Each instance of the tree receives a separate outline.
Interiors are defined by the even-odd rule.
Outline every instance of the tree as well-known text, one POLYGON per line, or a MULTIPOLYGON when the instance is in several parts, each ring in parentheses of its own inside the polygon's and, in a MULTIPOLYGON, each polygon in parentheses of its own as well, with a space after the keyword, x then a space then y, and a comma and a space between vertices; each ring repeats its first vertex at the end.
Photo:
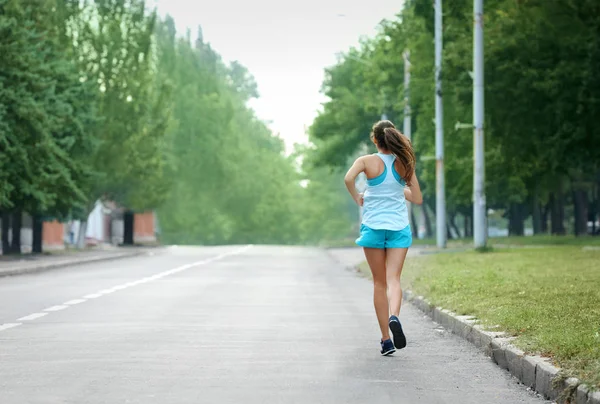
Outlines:
MULTIPOLYGON (((102 123, 95 127, 94 134, 100 140, 91 162, 96 177, 87 190, 88 204, 82 215, 86 217, 97 199, 104 198, 113 200, 132 211, 142 211, 156 207, 165 200, 170 183, 166 175, 168 158, 165 147, 167 141, 165 137, 170 120, 170 87, 166 80, 156 75, 153 38, 156 24, 156 13, 148 11, 144 0, 127 0, 116 2, 108 0, 96 0, 91 2, 85 2, 79 11, 71 13, 67 23, 67 31, 73 44, 83 81, 95 85, 97 110, 102 123)), ((133 222, 129 220, 128 235, 133 233, 133 222)))
POLYGON ((248 107, 248 101, 258 95, 255 80, 244 66, 236 62, 225 66, 218 54, 199 36, 192 47, 191 40, 177 38, 172 18, 167 18, 157 26, 157 38, 159 61, 159 75, 170 78, 173 86, 173 124, 169 129, 170 149, 174 160, 168 176, 176 179, 166 202, 159 210, 164 241, 171 243, 192 243, 213 244, 236 243, 267 243, 288 244, 320 241, 318 231, 326 230, 321 236, 338 235, 350 227, 350 222, 336 215, 326 202, 328 198, 336 198, 341 194, 311 182, 306 188, 300 184, 308 177, 296 163, 298 155, 285 156, 283 143, 248 107))
MULTIPOLYGON (((598 109, 599 80, 596 73, 600 54, 599 4, 593 1, 574 2, 563 0, 549 4, 541 0, 520 1, 494 0, 486 3, 486 32, 485 41, 486 63, 486 190, 488 207, 505 211, 511 234, 524 234, 524 220, 532 214, 535 232, 544 230, 546 211, 551 215, 552 233, 565 233, 565 206, 571 202, 574 208, 573 227, 575 234, 586 234, 589 209, 598 175, 598 129, 595 115, 598 109)), ((411 104, 413 124, 413 141, 418 157, 434 155, 433 94, 433 8, 428 0, 415 0, 407 3, 397 19, 381 23, 379 33, 375 38, 363 40, 358 49, 350 49, 327 74, 322 91, 330 98, 311 127, 311 138, 317 147, 316 163, 339 166, 366 141, 367 125, 379 118, 371 109, 383 102, 385 113, 398 123, 402 115, 402 50, 409 49, 411 53, 411 104)), ((461 214, 468 234, 472 189, 472 133, 454 129, 455 122, 472 122, 472 1, 460 0, 446 4, 444 18, 444 102, 445 162, 448 216, 454 229, 454 215, 461 214)), ((424 193, 425 205, 434 206, 435 167, 433 162, 419 161, 417 169, 424 193)))
POLYGON ((56 215, 66 214, 71 207, 84 203, 86 198, 81 183, 90 173, 84 157, 88 157, 93 145, 93 137, 85 131, 87 122, 93 119, 92 107, 85 103, 89 93, 86 87, 80 84, 77 70, 72 62, 62 51, 56 29, 49 22, 53 13, 52 2, 42 1, 24 6, 15 0, 1 0, 0 5, 0 51, 2 55, 0 74, 0 109, 3 120, 0 129, 0 153, 3 166, 1 179, 7 184, 0 193, 1 210, 12 212, 12 231, 13 237, 11 249, 3 252, 20 253, 20 230, 22 213, 26 211, 35 214, 45 213, 56 215))

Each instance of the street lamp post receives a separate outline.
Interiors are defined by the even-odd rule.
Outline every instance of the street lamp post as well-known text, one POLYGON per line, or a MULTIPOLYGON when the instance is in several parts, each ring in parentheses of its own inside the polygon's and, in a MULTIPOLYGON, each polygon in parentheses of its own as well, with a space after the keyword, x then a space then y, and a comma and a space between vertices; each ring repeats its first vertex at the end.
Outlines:
MULTIPOLYGON (((406 137, 411 141, 411 120, 410 97, 410 51, 406 50, 403 54, 404 64, 404 111, 403 132, 406 137)), ((409 202, 407 202, 408 215, 409 219, 409 223, 411 223, 411 229, 416 235, 416 223, 413 223, 412 216, 412 204, 409 202)))
POLYGON ((435 93, 436 103, 435 101, 436 133, 436 217, 437 244, 438 248, 445 248, 447 236, 446 231, 445 181, 444 176, 444 147, 443 124, 442 82, 442 0, 435 0, 435 81, 436 79, 435 93))
POLYGON ((483 52, 484 48, 483 39, 483 0, 474 0, 474 54, 473 59, 474 75, 473 98, 474 134, 474 169, 473 208, 474 244, 475 248, 481 248, 485 247, 487 240, 486 205, 485 190, 484 186, 485 182, 484 143, 484 59, 483 52))

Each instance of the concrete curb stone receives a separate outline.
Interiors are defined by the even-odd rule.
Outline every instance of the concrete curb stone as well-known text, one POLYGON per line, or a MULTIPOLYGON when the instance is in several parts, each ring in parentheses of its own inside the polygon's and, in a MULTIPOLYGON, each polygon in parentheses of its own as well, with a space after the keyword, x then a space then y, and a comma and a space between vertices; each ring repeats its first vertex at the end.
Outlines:
POLYGON ((40 263, 40 265, 23 268, 19 268, 12 270, 0 271, 0 277, 4 277, 35 273, 41 272, 54 269, 67 267, 84 264, 91 263, 109 261, 125 258, 133 257, 145 254, 145 251, 131 251, 105 256, 86 257, 79 259, 48 263, 40 263))
POLYGON ((473 317, 469 316, 455 316, 456 320, 453 325, 452 332, 466 339, 468 334, 472 332, 472 325, 470 320, 473 320, 473 317))
POLYGON ((589 389, 585 384, 580 384, 577 389, 576 394, 575 404, 586 404, 588 403, 588 399, 589 389))
POLYGON ((577 390, 580 383, 579 379, 572 377, 565 380, 561 380, 559 384, 560 388, 558 402, 562 403, 571 404, 575 402, 576 398, 577 390))
POLYGON ((492 352, 492 359, 497 365, 503 369, 508 370, 508 363, 505 352, 506 350, 504 346, 507 342, 500 338, 496 338, 491 342, 492 352))
POLYGON ((523 380, 523 358, 525 355, 524 351, 514 347, 508 346, 505 351, 506 360, 508 364, 508 371, 520 380, 523 380))
POLYGON ((596 391, 592 392, 588 392, 588 400, 586 404, 600 404, 600 391, 596 391))
POLYGON ((422 311, 429 316, 432 316, 433 308, 433 306, 426 300, 421 296, 419 296, 416 300, 418 303, 417 307, 422 311))
POLYGON ((527 355, 521 350, 509 344, 514 338, 506 337, 505 333, 485 331, 473 316, 460 316, 448 310, 440 308, 434 306, 422 296, 415 296, 412 291, 406 290, 404 294, 404 298, 422 311, 443 327, 474 344, 495 362, 500 367, 507 370, 524 384, 546 398, 567 404, 600 404, 600 391, 592 392, 576 378, 569 378, 565 380, 560 380, 560 369, 550 364, 548 359, 537 356, 527 355))
POLYGON ((523 375, 522 381, 525 385, 535 390, 536 390, 536 372, 538 360, 539 361, 543 360, 543 358, 536 356, 524 356, 521 363, 522 367, 522 377, 523 375))
POLYGON ((536 390, 541 394, 548 398, 553 400, 558 397, 559 393, 553 385, 553 380, 558 374, 560 370, 546 361, 539 361, 536 366, 536 390))

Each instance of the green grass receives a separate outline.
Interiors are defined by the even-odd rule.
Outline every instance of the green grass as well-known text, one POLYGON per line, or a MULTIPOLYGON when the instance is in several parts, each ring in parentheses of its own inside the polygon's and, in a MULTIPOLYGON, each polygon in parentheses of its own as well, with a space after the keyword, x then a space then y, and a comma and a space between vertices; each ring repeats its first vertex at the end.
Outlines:
MULTIPOLYGON (((488 329, 501 330, 517 337, 514 344, 527 352, 550 357, 570 376, 574 376, 600 388, 600 249, 585 249, 580 246, 552 246, 544 248, 495 249, 485 254, 472 251, 446 254, 435 254, 407 259, 403 274, 403 285, 428 298, 432 303, 460 314, 476 316, 488 329)), ((368 273, 368 267, 362 265, 362 271, 368 273)))
POLYGON ((491 245, 513 245, 517 246, 542 245, 563 245, 586 246, 600 246, 600 237, 596 236, 586 236, 576 237, 572 235, 563 236, 541 235, 536 235, 532 236, 514 236, 493 238, 489 239, 491 245))
MULTIPOLYGON (((560 245, 593 246, 600 247, 600 237, 596 236, 590 236, 576 237, 571 235, 565 236, 538 235, 532 236, 515 236, 490 238, 487 243, 491 246, 537 246, 560 245)), ((347 239, 329 240, 321 242, 320 246, 326 248, 337 248, 356 247, 355 238, 345 238, 347 239)), ((455 248, 468 247, 473 245, 473 238, 456 239, 448 240, 447 245, 450 248, 455 248)), ((429 238, 419 239, 415 237, 412 245, 420 247, 436 247, 436 238, 429 238)))
MULTIPOLYGON (((488 239, 488 244, 494 246, 517 246, 550 245, 566 245, 589 246, 600 246, 600 237, 596 236, 590 236, 576 237, 571 235, 565 236, 538 235, 532 236, 520 236, 496 237, 488 239)), ((462 239, 449 239, 446 246, 451 247, 472 246, 473 242, 472 238, 462 239)), ((436 238, 414 239, 413 241, 413 245, 418 246, 427 246, 436 247, 436 238)))

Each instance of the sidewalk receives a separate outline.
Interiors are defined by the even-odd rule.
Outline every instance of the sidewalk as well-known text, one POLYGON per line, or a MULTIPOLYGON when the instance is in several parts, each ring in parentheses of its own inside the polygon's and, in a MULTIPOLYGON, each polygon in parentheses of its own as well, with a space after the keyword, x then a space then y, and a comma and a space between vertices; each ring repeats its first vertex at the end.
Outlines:
MULTIPOLYGON (((546 352, 545 347, 526 353, 514 345, 514 339, 511 334, 485 329, 475 316, 462 316, 436 306, 425 298, 409 290, 404 293, 404 298, 447 330, 470 342, 488 356, 501 368, 506 370, 528 388, 551 400, 556 400, 560 403, 600 404, 600 391, 595 391, 588 386, 597 384, 597 377, 593 377, 594 356, 592 352, 587 356, 580 353, 581 349, 575 343, 568 346, 574 350, 572 355, 581 355, 570 362, 563 357, 562 363, 553 362, 547 357, 536 356, 535 352, 546 352)), ((328 249, 330 256, 351 270, 364 261, 361 249, 328 249)), ((462 267, 466 265, 467 271, 454 271, 449 277, 460 283, 466 291, 465 279, 482 265, 481 256, 472 256, 472 260, 463 260, 458 265, 462 267), (461 274, 463 278, 456 275, 461 274)), ((446 260, 440 258, 436 263, 436 273, 425 280, 438 288, 448 280, 443 276, 453 269, 452 265, 448 266, 446 260), (435 279, 440 279, 437 285, 435 279)), ((507 269, 511 267, 508 255, 503 255, 504 261, 497 258, 493 261, 505 266, 504 276, 511 276, 507 269)), ((535 255, 531 257, 518 257, 521 266, 539 258, 535 255)), ((409 255, 428 255, 436 251, 413 250, 409 255)), ((580 330, 573 327, 572 335, 579 341, 583 341, 580 330)), ((546 304, 540 313, 553 312, 551 307, 546 304)), ((426 267, 430 269, 434 263, 427 261, 426 267)), ((566 266, 560 265, 560 273, 566 266)), ((530 308, 530 313, 539 314, 530 308)), ((517 282, 521 286, 524 282, 517 282)), ((409 262, 422 262, 418 260, 409 262)))
POLYGON ((50 254, 35 255, 7 256, 0 256, 0 277, 32 273, 69 266, 136 256, 146 253, 146 249, 140 248, 113 248, 115 249, 54 252, 50 254))

